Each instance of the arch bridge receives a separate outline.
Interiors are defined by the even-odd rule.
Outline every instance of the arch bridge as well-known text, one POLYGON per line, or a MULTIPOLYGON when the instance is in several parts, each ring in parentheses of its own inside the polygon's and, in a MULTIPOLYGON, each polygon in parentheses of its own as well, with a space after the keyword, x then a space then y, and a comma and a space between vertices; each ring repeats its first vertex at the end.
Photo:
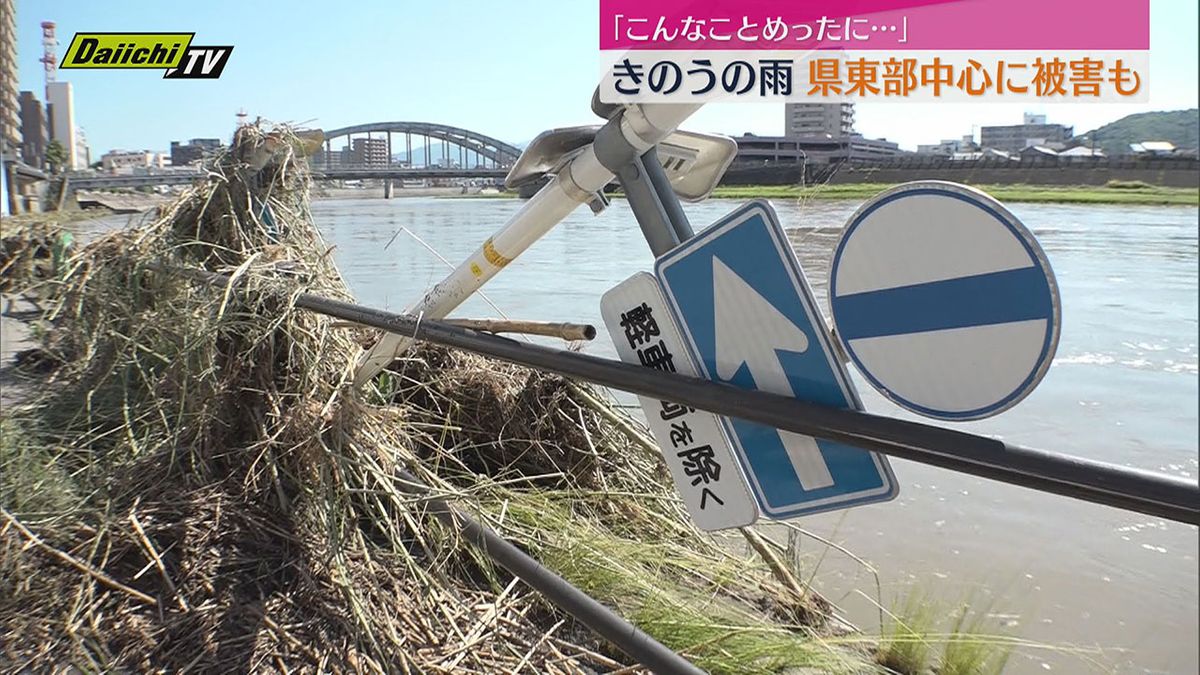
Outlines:
POLYGON ((433 123, 394 121, 361 124, 325 131, 324 146, 314 155, 312 164, 315 169, 421 167, 466 170, 496 170, 510 167, 522 152, 514 146, 484 134, 461 128, 433 123), (344 137, 345 142, 336 142, 344 137))

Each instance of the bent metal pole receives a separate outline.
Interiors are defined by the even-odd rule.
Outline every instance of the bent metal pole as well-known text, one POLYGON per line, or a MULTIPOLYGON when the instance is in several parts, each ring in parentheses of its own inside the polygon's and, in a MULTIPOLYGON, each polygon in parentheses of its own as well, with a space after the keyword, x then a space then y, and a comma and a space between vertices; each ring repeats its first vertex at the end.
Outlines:
MULTIPOLYGON (((619 169, 659 143, 701 106, 697 104, 644 104, 625 108, 597 132, 595 140, 574 157, 506 223, 504 227, 437 285, 406 313, 432 319, 444 318, 509 263, 582 204, 588 202, 613 179, 619 169)), ((374 347, 360 359, 355 375, 355 385, 364 383, 384 368, 411 343, 405 336, 385 333, 374 347)))
MULTIPOLYGON (((1025 487, 1195 525, 1200 524, 1200 486, 1180 478, 1042 450, 1010 445, 995 439, 931 425, 814 404, 766 392, 742 390, 726 384, 674 374, 460 328, 441 322, 421 319, 300 292, 292 297, 297 307, 388 331, 404 338, 429 341, 643 395, 664 399, 792 432, 835 441, 905 459, 1025 487)), ((160 267, 212 284, 229 285, 230 277, 205 271, 160 267)))

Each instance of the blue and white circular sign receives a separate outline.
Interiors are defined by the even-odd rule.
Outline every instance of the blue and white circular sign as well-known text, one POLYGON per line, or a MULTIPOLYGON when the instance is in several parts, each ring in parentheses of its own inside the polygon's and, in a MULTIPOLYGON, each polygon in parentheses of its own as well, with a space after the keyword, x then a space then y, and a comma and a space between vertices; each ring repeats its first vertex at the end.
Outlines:
POLYGON ((971 420, 995 415, 1018 403, 1036 387, 1050 367, 1058 343, 1062 308, 1052 269, 1034 236, 1005 207, 985 193, 963 185, 939 181, 922 181, 899 185, 872 198, 851 217, 834 252, 829 280, 831 312, 837 335, 851 360, 877 390, 904 408, 929 417, 948 420, 971 420))

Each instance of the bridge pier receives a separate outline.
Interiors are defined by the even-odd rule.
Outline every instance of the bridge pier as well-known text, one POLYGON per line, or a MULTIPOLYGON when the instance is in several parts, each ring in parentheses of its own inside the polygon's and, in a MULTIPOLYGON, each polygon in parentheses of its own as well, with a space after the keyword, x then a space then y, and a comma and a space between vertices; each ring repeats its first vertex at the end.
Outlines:
POLYGON ((383 192, 384 199, 392 199, 394 192, 394 181, 391 179, 385 179, 384 182, 384 194, 383 192))

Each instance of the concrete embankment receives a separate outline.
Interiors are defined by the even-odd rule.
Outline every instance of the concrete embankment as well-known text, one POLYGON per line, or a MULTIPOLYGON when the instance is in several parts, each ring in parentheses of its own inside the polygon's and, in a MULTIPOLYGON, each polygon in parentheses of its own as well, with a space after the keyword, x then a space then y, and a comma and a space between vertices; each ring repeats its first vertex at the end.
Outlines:
MULTIPOLYGON (((384 199, 384 188, 380 186, 368 186, 355 188, 345 187, 334 187, 317 184, 312 189, 312 197, 316 199, 384 199)), ((430 197, 444 197, 475 196, 481 194, 481 187, 421 187, 409 188, 395 187, 391 198, 430 197)))
POLYGON ((848 163, 837 166, 809 165, 732 166, 721 181, 725 186, 814 184, 899 183, 917 180, 944 180, 974 184, 1058 186, 1105 185, 1112 181, 1130 182, 1139 181, 1153 186, 1187 188, 1200 187, 1200 162, 1194 158, 1115 158, 1081 161, 1077 158, 1025 158, 1018 160, 991 159, 963 161, 928 157, 912 156, 868 163, 848 163))
POLYGON ((103 208, 118 214, 142 213, 173 200, 173 195, 150 194, 137 192, 100 192, 80 191, 75 194, 75 201, 81 209, 103 208))

